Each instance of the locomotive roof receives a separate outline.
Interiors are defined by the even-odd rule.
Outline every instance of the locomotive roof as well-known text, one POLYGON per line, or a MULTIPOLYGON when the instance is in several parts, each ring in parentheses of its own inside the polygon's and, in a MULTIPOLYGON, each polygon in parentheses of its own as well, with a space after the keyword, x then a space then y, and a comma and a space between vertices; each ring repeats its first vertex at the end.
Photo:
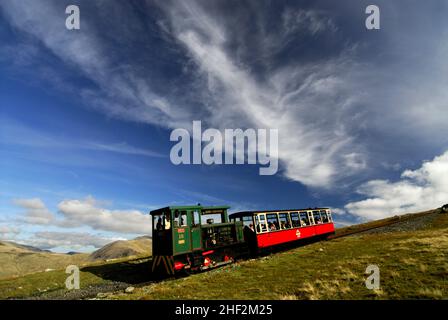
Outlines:
POLYGON ((318 208, 311 208, 291 209, 287 209, 267 210, 260 210, 246 211, 236 212, 229 215, 229 218, 235 217, 248 216, 258 213, 262 213, 279 212, 297 212, 301 211, 318 210, 327 210, 331 208, 325 207, 320 207, 318 208))
POLYGON ((202 211, 215 210, 225 210, 231 208, 228 206, 207 206, 195 205, 192 205, 188 206, 169 206, 150 211, 151 215, 159 213, 160 211, 171 210, 191 210, 198 209, 202 211))

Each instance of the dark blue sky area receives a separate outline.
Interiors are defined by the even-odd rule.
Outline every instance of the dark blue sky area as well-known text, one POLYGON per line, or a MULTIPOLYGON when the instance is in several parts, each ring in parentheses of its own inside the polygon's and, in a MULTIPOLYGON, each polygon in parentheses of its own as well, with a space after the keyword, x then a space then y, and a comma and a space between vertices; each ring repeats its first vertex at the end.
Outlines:
POLYGON ((129 238, 149 232, 147 214, 151 209, 172 204, 228 204, 234 210, 328 206, 334 209, 335 219, 340 225, 438 206, 447 197, 448 187, 441 179, 448 176, 447 139, 448 30, 446 1, 420 2, 416 1, 286 1, 20 1, 7 0, 0 3, 0 239, 14 240, 62 251, 73 249, 88 251, 114 239, 129 238), (278 129, 279 135, 279 172, 273 176, 259 176, 259 165, 173 165, 170 160, 170 132, 177 128, 190 129, 193 120, 201 120, 204 128, 278 129), (65 7, 77 3, 81 13, 81 30, 65 29, 65 7), (365 9, 370 3, 379 6, 381 29, 367 31, 365 9))

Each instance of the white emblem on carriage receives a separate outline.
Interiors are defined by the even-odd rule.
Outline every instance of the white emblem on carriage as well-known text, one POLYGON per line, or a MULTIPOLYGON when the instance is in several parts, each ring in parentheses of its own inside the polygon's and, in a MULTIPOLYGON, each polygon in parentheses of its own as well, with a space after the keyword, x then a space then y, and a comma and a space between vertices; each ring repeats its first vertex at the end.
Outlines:
POLYGON ((297 238, 300 238, 301 235, 300 230, 297 230, 296 233, 297 238))

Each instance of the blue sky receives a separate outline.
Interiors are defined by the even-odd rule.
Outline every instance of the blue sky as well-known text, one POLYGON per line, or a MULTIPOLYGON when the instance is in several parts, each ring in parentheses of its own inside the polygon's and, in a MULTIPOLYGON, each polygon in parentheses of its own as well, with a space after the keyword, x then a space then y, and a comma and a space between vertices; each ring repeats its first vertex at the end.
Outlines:
POLYGON ((448 90, 448 29, 446 0, 423 3, 416 1, 374 1, 381 11, 381 30, 368 31, 365 27, 367 1, 178 1, 23 1, 3 0, 0 6, 0 239, 22 242, 58 251, 89 251, 115 239, 129 239, 149 232, 148 210, 172 204, 230 205, 233 210, 328 206, 335 208, 335 220, 341 225, 407 212, 432 208, 448 202, 448 90), (176 128, 190 128, 193 120, 200 120, 206 128, 273 128, 279 130, 279 172, 273 176, 259 176, 257 165, 173 165, 170 160, 170 132, 176 128), (72 31, 65 29, 65 8, 72 3, 80 6, 81 30, 72 31))

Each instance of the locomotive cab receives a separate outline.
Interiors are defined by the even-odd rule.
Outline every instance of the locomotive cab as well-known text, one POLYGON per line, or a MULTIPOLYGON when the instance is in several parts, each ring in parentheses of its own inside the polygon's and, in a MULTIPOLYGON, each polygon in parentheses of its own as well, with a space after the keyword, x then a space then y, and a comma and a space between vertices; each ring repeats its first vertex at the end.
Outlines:
POLYGON ((164 265, 167 272, 173 274, 177 271, 197 267, 202 268, 215 266, 222 260, 229 259, 228 247, 243 243, 242 226, 238 223, 231 223, 228 218, 227 211, 229 207, 225 206, 213 207, 204 207, 199 205, 197 206, 175 206, 167 207, 151 211, 153 231, 153 270, 161 264, 164 265))

